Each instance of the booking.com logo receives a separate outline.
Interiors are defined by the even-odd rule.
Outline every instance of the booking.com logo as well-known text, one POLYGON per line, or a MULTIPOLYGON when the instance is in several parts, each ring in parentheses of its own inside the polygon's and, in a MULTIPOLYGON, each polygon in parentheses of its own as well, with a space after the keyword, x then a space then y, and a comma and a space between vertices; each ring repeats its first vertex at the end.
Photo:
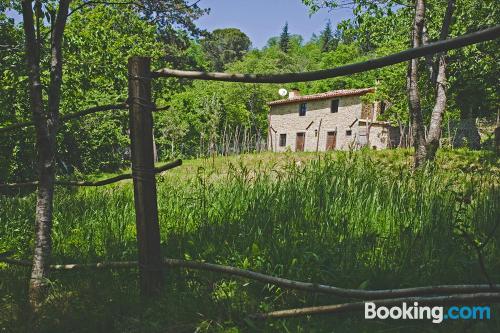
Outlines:
POLYGON ((365 302, 365 319, 392 319, 415 320, 428 319, 437 324, 443 322, 443 320, 489 320, 491 317, 491 310, 489 306, 451 306, 446 310, 441 306, 436 306, 432 307, 426 306, 419 306, 418 302, 414 302, 413 305, 409 305, 404 301, 401 306, 393 306, 389 308, 384 306, 378 306, 372 302, 365 302))

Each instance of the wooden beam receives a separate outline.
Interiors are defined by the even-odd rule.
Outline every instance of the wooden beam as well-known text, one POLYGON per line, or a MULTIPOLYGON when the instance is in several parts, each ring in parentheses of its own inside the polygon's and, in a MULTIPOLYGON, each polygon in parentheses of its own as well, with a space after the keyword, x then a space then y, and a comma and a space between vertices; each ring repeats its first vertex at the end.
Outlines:
MULTIPOLYGON (((81 117, 87 115, 91 114, 105 111, 118 110, 124 110, 129 107, 127 103, 122 103, 120 104, 114 104, 97 106, 82 110, 77 112, 64 115, 59 117, 59 121, 62 122, 81 117)), ((3 127, 0 127, 0 134, 17 129, 32 126, 34 125, 33 121, 27 121, 23 122, 17 123, 3 127)), ((152 110, 154 112, 161 111, 169 109, 168 105, 163 107, 159 107, 152 110)))
POLYGON ((248 74, 214 73, 195 71, 185 71, 170 69, 161 69, 153 73, 153 77, 174 77, 201 80, 205 80, 248 83, 287 83, 313 81, 331 78, 363 72, 404 62, 427 55, 446 51, 486 41, 497 39, 500 35, 500 25, 446 40, 438 41, 427 45, 409 49, 397 53, 363 62, 352 64, 331 69, 310 72, 279 74, 248 74))
MULTIPOLYGON (((76 118, 90 114, 104 111, 126 109, 128 104, 124 103, 120 104, 114 104, 98 106, 93 107, 77 112, 60 116, 58 121, 64 121, 76 118)), ((22 122, 6 126, 0 128, 0 133, 2 133, 13 130, 26 127, 32 126, 35 124, 31 121, 25 121, 27 122, 22 122)))
POLYGON ((136 220, 140 287, 141 295, 148 297, 158 295, 162 289, 163 279, 161 260, 161 250, 158 215, 156 183, 154 168, 153 135, 153 125, 152 112, 153 107, 152 98, 150 65, 151 59, 146 57, 131 57, 128 63, 128 91, 132 170, 134 186, 134 197, 136 220))
MULTIPOLYGON (((64 186, 87 187, 95 187, 107 185, 123 180, 134 178, 131 172, 113 177, 98 181, 72 181, 56 180, 55 183, 57 185, 64 186)), ((5 188, 9 188, 11 189, 16 188, 36 186, 38 185, 38 181, 29 181, 29 182, 6 184, 0 184, 0 189, 5 188)), ((179 159, 172 162, 166 164, 160 167, 154 169, 155 174, 157 174, 174 168, 182 165, 182 160, 179 159)))
MULTIPOLYGON (((488 284, 466 285, 441 285, 417 287, 398 289, 374 290, 351 289, 315 283, 297 281, 268 275, 261 273, 229 266, 188 260, 166 258, 162 260, 162 265, 166 267, 176 267, 197 270, 215 272, 271 284, 279 286, 285 289, 297 290, 327 294, 339 297, 359 299, 380 299, 437 295, 466 294, 495 292, 500 293, 500 285, 496 284, 492 286, 488 284)), ((129 269, 137 268, 139 262, 135 261, 127 261, 125 262, 107 262, 83 264, 58 264, 49 266, 51 269, 64 271, 69 270, 102 269, 129 269)), ((0 255, 0 261, 14 265, 30 267, 31 262, 27 260, 12 259, 8 257, 14 253, 10 251, 0 255)))

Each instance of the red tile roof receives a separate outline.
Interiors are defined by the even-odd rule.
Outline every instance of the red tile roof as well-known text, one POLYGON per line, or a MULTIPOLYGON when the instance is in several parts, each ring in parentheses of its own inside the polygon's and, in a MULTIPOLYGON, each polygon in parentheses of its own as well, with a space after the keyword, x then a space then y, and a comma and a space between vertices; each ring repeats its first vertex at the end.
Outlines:
POLYGON ((327 99, 335 97, 353 96, 362 95, 375 91, 375 88, 365 88, 361 89, 348 89, 336 90, 317 94, 300 96, 273 101, 266 103, 270 106, 288 104, 301 102, 306 101, 310 101, 327 99))

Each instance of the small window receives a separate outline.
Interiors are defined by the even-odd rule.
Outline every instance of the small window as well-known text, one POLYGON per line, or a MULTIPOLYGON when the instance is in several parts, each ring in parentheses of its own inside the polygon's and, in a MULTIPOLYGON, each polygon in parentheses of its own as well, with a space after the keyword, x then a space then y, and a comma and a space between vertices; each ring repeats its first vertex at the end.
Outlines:
POLYGON ((279 142, 279 146, 282 147, 286 146, 286 134, 280 134, 279 142))
POLYGON ((301 103, 299 107, 299 116, 304 116, 306 115, 307 107, 307 103, 301 103))
POLYGON ((338 112, 339 104, 339 100, 337 99, 333 100, 331 100, 331 113, 336 113, 338 112))
POLYGON ((346 131, 346 136, 351 136, 352 135, 352 131, 353 130, 349 129, 347 130, 346 131))

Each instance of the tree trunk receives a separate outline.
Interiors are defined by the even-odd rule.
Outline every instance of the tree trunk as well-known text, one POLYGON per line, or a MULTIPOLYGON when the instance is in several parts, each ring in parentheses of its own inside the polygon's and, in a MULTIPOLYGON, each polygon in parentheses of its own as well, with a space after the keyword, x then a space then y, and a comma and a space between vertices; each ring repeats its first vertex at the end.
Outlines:
POLYGON ((62 61, 63 57, 62 52, 62 46, 63 36, 71 0, 60 0, 59 5, 59 9, 56 18, 53 30, 51 42, 51 59, 50 80, 50 84, 48 92, 48 105, 49 117, 53 120, 54 132, 56 132, 59 119, 59 112, 62 78, 62 61))
POLYGON ((38 309, 46 295, 52 241, 51 240, 52 215, 54 188, 55 170, 56 136, 60 99, 60 93, 62 78, 62 38, 68 12, 70 0, 61 0, 51 40, 51 64, 48 103, 48 112, 45 112, 43 103, 42 86, 40 78, 40 44, 36 36, 35 23, 33 16, 32 1, 22 0, 23 26, 25 34, 26 52, 28 68, 31 113, 35 125, 38 168, 38 186, 35 219, 35 238, 33 262, 29 291, 29 299, 34 311, 38 309))
POLYGON ((446 58, 444 54, 439 56, 438 72, 436 82, 437 88, 435 104, 431 116, 430 125, 427 140, 427 156, 426 158, 429 162, 434 160, 439 146, 439 142, 441 135, 441 129, 443 116, 446 106, 447 99, 446 92, 446 58))
POLYGON ((497 155, 500 155, 500 125, 499 127, 500 121, 500 110, 497 110, 497 114, 496 127, 494 131, 494 150, 497 155))
MULTIPOLYGON (((426 156, 425 130, 421 108, 418 86, 418 59, 412 59, 409 63, 407 75, 407 88, 409 103, 410 116, 413 135, 413 144, 415 149, 414 166, 416 169, 424 163, 426 156)), ((416 0, 415 7, 415 15, 412 36, 412 48, 420 47, 422 44, 422 39, 425 14, 425 5, 424 0, 416 0)))
POLYGON ((46 279, 48 275, 48 259, 51 249, 51 240, 50 235, 51 227, 54 178, 54 156, 48 122, 45 118, 40 75, 40 48, 37 42, 31 1, 22 1, 23 25, 25 34, 26 52, 28 67, 30 102, 32 117, 35 124, 39 183, 37 196, 35 220, 35 245, 29 293, 30 302, 36 309, 44 296, 46 289, 46 279))
MULTIPOLYGON (((428 68, 429 72, 429 80, 432 82, 433 86, 436 82, 436 70, 435 66, 436 64, 434 60, 434 55, 427 55, 425 58, 426 64, 428 68)), ((422 38, 422 44, 424 45, 428 45, 429 43, 429 37, 426 26, 424 25, 423 33, 422 38)))
MULTIPOLYGON (((438 67, 436 79, 436 101, 432 112, 429 130, 427 140, 427 155, 426 159, 432 162, 435 158, 437 150, 439 146, 439 142, 441 135, 441 130, 443 115, 445 111, 447 99, 446 90, 447 81, 446 74, 446 53, 441 53, 438 57, 438 67)), ((448 35, 455 6, 455 0, 449 0, 447 6, 440 35, 440 40, 446 39, 448 35)))

